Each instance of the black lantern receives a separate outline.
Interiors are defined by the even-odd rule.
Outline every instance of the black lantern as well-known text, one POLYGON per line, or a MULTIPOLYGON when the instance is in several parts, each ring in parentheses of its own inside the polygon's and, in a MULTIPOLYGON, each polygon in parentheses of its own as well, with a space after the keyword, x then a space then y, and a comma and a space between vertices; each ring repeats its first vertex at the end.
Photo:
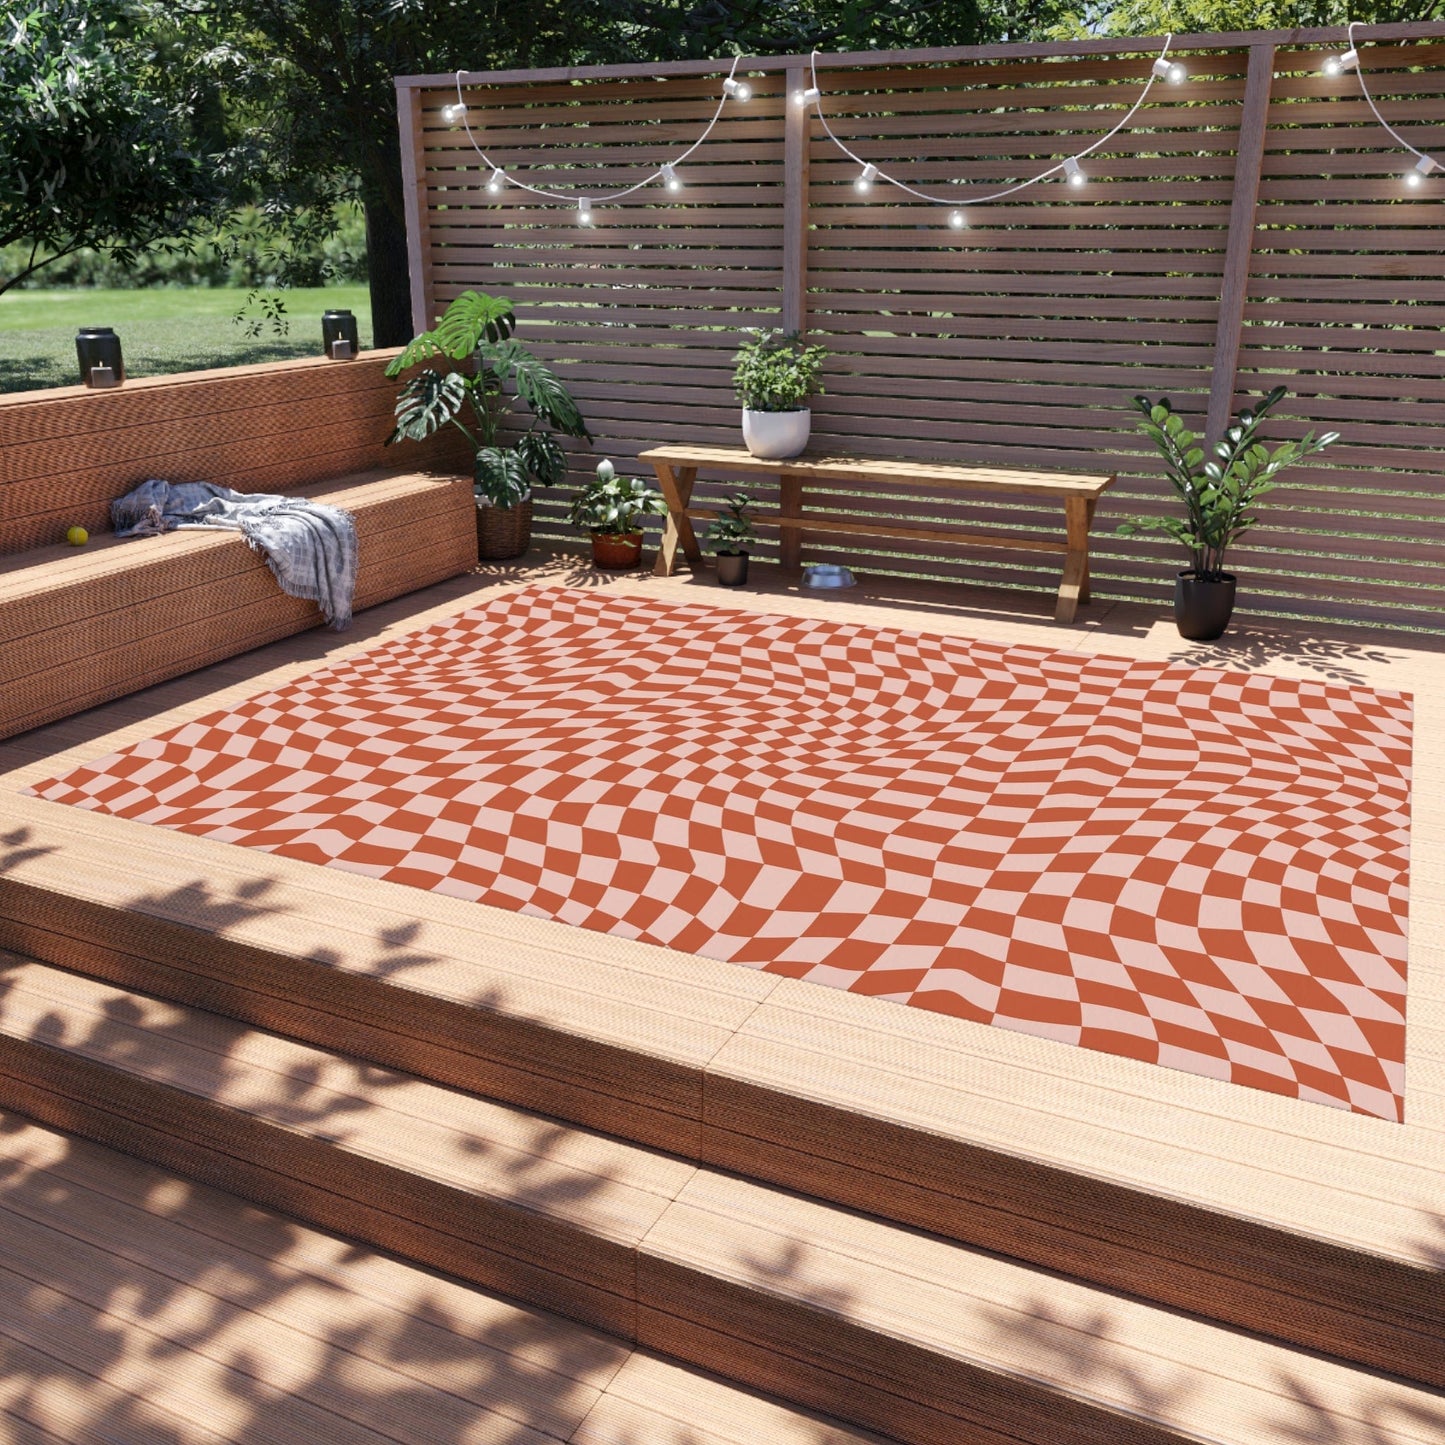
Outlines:
POLYGON ((79 330, 76 337, 76 347, 82 383, 87 387, 98 388, 116 387, 124 383, 125 375, 120 339, 111 327, 86 327, 79 330))
POLYGON ((322 316, 324 352, 331 360, 355 359, 359 351, 359 338, 357 321, 351 310, 327 310, 322 316))

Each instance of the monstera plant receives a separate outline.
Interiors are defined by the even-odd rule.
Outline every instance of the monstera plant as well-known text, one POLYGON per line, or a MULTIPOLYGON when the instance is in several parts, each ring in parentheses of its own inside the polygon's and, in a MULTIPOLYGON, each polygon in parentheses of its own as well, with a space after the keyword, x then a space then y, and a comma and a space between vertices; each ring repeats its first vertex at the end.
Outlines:
POLYGON ((515 339, 514 309, 508 300, 468 290, 453 300, 432 330, 421 333, 386 368, 391 378, 416 368, 403 387, 395 408, 396 426, 387 442, 425 439, 449 423, 465 434, 474 454, 473 485, 478 507, 479 554, 489 558, 517 556, 530 545, 532 488, 559 482, 566 473, 566 458, 558 435, 591 440, 575 401, 555 372, 515 339), (468 371, 439 368, 438 362, 473 363, 468 371))

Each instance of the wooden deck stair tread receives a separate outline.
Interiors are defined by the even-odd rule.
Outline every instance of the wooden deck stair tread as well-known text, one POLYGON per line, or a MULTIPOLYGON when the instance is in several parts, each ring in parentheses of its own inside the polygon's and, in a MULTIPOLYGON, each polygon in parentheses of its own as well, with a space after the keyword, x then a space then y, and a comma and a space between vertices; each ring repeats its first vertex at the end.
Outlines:
POLYGON ((583 1445, 871 1445, 885 1445, 879 1437, 815 1417, 551 1315, 500 1299, 89 1143, 11 1118, 0 1132, 0 1295, 24 1294, 28 1306, 1 1328, 8 1372, 0 1390, 0 1431, 7 1440, 107 1441, 112 1445, 221 1441, 403 1442, 407 1445, 543 1445, 561 1440, 583 1445), (123 1358, 113 1359, 105 1345, 123 1339, 123 1358))
POLYGON ((982 1440, 1041 1440, 1041 1410, 1069 1424, 1067 1439, 1113 1445, 1196 1438, 1265 1445, 1325 1422, 1343 1438, 1371 1415, 1396 1422, 1391 1440, 1428 1445, 1445 1420, 1431 1392, 1085 1285, 955 1243, 345 1058, 28 960, 10 959, 0 1022, 0 1071, 13 1106, 64 1098, 63 1114, 135 1146, 156 1134, 183 1142, 190 1158, 209 1148, 244 1189, 289 1173, 310 1182, 295 1198, 336 1197, 324 1222, 355 1220, 364 1239, 379 1217, 409 1216, 395 1236, 401 1248, 435 1227, 466 1269, 468 1235, 483 1235, 481 1267, 537 1302, 589 1315, 641 1340, 825 1410, 875 1412, 859 1393, 885 1397, 902 1438, 950 1445, 967 1425, 982 1440), (1207 1422, 1194 1413, 1199 1395, 1207 1396, 1207 1422))

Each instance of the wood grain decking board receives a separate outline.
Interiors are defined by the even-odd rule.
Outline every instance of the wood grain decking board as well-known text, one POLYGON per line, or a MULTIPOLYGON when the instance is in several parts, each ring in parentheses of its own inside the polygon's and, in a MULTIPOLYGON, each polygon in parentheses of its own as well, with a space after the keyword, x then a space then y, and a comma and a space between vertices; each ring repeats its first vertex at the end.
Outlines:
POLYGON ((888 1445, 882 1438, 809 1415, 543 1312, 508 1302, 89 1143, 6 1116, 0 1123, 0 1297, 24 1297, 0 1332, 0 1434, 7 1442, 56 1441, 139 1445, 314 1440, 350 1445, 381 1441, 418 1445, 643 1445, 888 1445))
MULTIPOLYGON (((719 599, 704 579, 601 578, 565 560, 453 582, 383 608, 354 639, 298 638, 0 745, 8 847, 0 851, 0 944, 314 1040, 354 1038, 356 1051, 389 1064, 837 1201, 1191 1308, 1443 1383, 1445 1183, 1445 764, 1422 747, 1415 780, 1406 1120, 1401 1126, 771 976, 15 796, 18 787, 273 686, 319 664, 453 612, 496 587, 569 579, 691 601, 719 599)), ((1421 739, 1445 729, 1445 670, 1431 642, 1242 624, 1215 649, 1183 643, 1157 614, 1115 603, 1067 637, 1004 596, 971 609, 946 589, 879 583, 841 598, 806 596, 762 572, 761 585, 722 604, 1161 660, 1169 658, 1412 691, 1421 739)))

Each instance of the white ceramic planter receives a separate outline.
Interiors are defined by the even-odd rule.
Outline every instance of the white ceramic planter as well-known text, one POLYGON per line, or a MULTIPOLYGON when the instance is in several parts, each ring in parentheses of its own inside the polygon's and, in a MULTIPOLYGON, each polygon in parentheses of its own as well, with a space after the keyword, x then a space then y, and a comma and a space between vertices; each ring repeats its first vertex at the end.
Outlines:
POLYGON ((811 410, 805 409, 783 412, 769 412, 744 408, 742 412, 742 427, 745 444, 751 454, 760 459, 781 459, 795 457, 804 451, 809 441, 811 424, 811 410))

